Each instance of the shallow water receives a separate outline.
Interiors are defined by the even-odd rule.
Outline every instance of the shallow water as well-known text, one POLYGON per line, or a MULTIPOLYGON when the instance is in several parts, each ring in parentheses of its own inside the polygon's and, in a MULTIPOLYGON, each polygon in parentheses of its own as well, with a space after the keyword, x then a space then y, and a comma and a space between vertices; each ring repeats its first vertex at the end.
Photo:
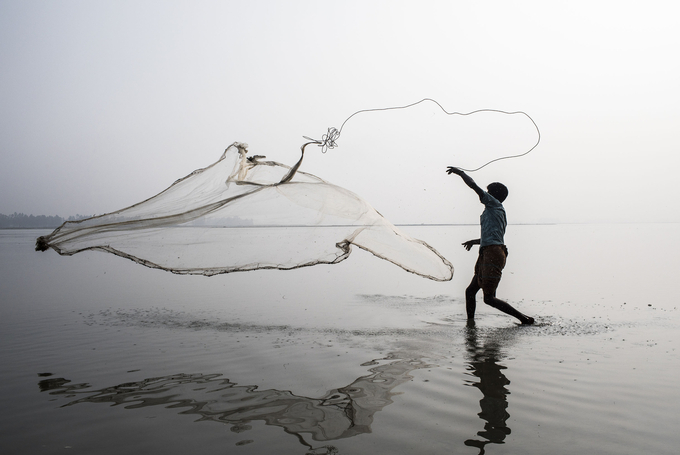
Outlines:
POLYGON ((476 253, 465 251, 459 243, 476 236, 477 226, 404 227, 412 235, 427 241, 455 265, 454 279, 447 283, 430 282, 356 249, 344 263, 287 271, 258 271, 210 277, 180 276, 147 268, 108 254, 87 252, 70 257, 32 251, 38 230, 0 231, 0 371, 3 405, 0 417, 0 453, 133 453, 232 453, 236 454, 383 453, 541 454, 546 453, 677 454, 680 395, 675 379, 678 368, 678 304, 672 294, 680 245, 677 224, 638 224, 634 225, 576 225, 510 226, 507 237, 510 253, 498 295, 539 321, 535 327, 523 327, 479 302, 476 327, 466 327, 462 294, 470 276, 476 253))

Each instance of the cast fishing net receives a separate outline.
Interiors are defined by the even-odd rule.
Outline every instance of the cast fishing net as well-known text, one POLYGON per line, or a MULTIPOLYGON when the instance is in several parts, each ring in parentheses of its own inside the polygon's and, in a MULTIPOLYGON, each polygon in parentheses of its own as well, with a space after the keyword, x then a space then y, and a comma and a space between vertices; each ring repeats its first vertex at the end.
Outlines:
POLYGON ((261 156, 248 156, 247 144, 235 143, 228 147, 216 163, 193 172, 154 197, 122 210, 80 221, 66 222, 52 233, 37 240, 36 250, 52 249, 65 256, 88 250, 106 251, 147 266, 181 274, 213 275, 232 272, 262 269, 293 269, 306 266, 338 263, 349 256, 353 244, 408 271, 433 280, 442 281, 451 280, 453 272, 453 266, 431 246, 404 233, 384 218, 364 200, 350 191, 298 170, 302 160, 292 167, 266 160, 261 156))

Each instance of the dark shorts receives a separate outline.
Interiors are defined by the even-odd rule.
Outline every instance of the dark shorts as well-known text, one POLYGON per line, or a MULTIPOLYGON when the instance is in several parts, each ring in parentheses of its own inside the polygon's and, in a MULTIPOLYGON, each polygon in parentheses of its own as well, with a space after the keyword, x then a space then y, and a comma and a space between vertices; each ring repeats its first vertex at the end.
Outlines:
POLYGON ((478 284, 485 294, 491 295, 495 295, 496 290, 500 281, 502 275, 502 271, 505 265, 507 256, 507 248, 503 245, 489 245, 484 247, 480 248, 478 259, 475 265, 475 274, 478 284))

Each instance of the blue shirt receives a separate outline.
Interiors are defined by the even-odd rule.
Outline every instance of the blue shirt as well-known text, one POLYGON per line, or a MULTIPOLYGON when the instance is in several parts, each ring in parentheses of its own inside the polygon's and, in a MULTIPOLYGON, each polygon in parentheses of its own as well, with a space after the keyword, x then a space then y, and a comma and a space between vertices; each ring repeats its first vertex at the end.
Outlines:
POLYGON ((480 200, 485 205, 485 209, 480 217, 481 233, 481 240, 480 247, 491 245, 504 245, 504 236, 507 224, 506 214, 502 203, 485 191, 480 200))

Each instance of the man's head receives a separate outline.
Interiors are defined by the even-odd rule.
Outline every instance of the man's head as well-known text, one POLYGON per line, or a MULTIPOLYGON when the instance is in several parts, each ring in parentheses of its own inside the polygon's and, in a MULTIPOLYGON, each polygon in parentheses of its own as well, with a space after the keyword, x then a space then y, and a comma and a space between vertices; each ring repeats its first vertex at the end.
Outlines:
POLYGON ((508 195, 508 190, 506 186, 501 183, 497 182, 493 182, 487 186, 487 190, 489 194, 502 203, 506 199, 508 195))

